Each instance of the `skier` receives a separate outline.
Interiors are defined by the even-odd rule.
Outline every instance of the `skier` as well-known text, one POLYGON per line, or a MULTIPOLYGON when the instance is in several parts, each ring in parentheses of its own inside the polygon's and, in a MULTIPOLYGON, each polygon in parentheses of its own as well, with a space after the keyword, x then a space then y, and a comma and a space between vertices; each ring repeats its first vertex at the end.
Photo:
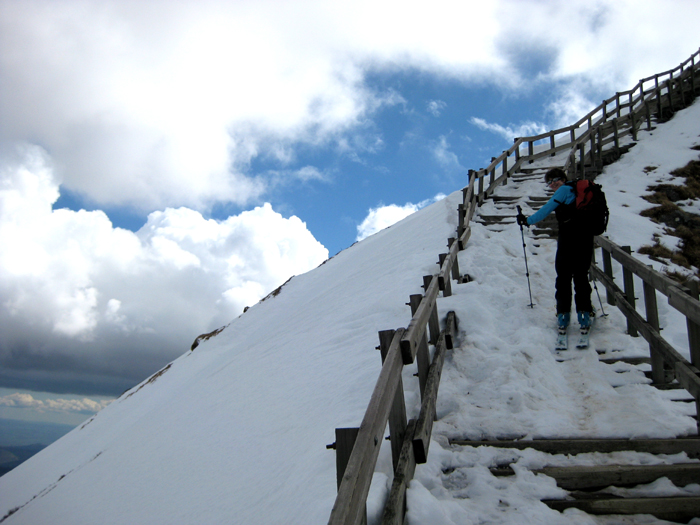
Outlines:
POLYGON ((516 222, 522 226, 530 226, 544 219, 554 210, 559 226, 558 240, 555 265, 557 275, 555 283, 558 327, 560 336, 557 346, 566 347, 566 332, 569 324, 572 298, 572 279, 575 292, 575 302, 578 320, 581 328, 582 340, 578 346, 586 347, 588 334, 594 314, 591 299, 591 287, 588 280, 588 274, 593 252, 593 235, 580 225, 575 217, 576 207, 576 195, 573 187, 567 184, 567 174, 560 168, 552 168, 545 175, 545 184, 555 192, 543 207, 529 218, 519 212, 516 222))

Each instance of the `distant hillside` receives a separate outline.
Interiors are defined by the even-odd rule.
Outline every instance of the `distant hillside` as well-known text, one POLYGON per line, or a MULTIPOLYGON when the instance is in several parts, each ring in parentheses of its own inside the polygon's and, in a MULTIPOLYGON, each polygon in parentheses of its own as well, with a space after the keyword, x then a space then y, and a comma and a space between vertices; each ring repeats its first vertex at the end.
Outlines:
POLYGON ((43 449, 48 445, 36 444, 31 445, 12 447, 0 447, 0 476, 4 475, 43 449))
POLYGON ((45 422, 34 422, 10 419, 4 419, 0 418, 0 448, 15 447, 19 447, 36 444, 40 444, 47 446, 66 434, 76 426, 70 425, 45 422))

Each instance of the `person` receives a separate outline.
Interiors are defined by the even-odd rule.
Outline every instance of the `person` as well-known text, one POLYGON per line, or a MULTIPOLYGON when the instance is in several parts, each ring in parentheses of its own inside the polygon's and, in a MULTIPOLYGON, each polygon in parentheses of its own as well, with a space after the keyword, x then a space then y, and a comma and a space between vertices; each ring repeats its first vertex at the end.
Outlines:
POLYGON ((575 219, 576 196, 574 188, 566 183, 567 179, 566 173, 560 168, 552 168, 545 175, 545 184, 555 192, 547 203, 529 218, 519 212, 517 219, 519 225, 528 227, 541 221, 553 212, 555 212, 559 227, 555 265, 556 272, 555 293, 559 333, 565 332, 569 324, 572 299, 572 280, 575 293, 574 299, 579 323, 583 332, 588 332, 594 312, 591 301, 591 288, 588 277, 593 251, 593 235, 587 232, 575 219))

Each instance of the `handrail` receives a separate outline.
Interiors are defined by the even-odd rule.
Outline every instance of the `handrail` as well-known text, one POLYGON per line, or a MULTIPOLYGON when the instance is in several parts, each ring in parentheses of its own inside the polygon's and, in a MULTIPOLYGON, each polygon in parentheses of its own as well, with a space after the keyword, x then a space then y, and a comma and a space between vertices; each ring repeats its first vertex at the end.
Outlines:
MULTIPOLYGON (((394 467, 394 479, 382 518, 383 525, 403 523, 406 489, 417 463, 426 462, 440 378, 446 350, 451 348, 457 321, 454 312, 448 312, 442 331, 438 320, 437 301, 440 290, 445 297, 451 294, 451 277, 461 283, 457 254, 465 248, 471 233, 470 222, 477 207, 525 163, 570 149, 564 168, 577 172, 576 152, 580 153, 579 164, 584 175, 586 155, 593 162, 595 155, 602 155, 603 146, 614 142, 619 149, 619 138, 629 133, 636 139, 636 119, 644 112, 649 128, 651 124, 650 103, 655 102, 659 117, 666 103, 673 109, 674 85, 683 100, 686 80, 695 91, 695 76, 700 64, 695 61, 700 49, 677 68, 643 79, 631 91, 617 93, 572 125, 535 136, 516 138, 512 146, 493 159, 486 169, 469 170, 469 183, 463 190, 463 200, 458 209, 458 225, 455 238, 448 239, 448 252, 439 256, 440 269, 437 274, 424 277, 424 296, 411 296, 412 317, 408 327, 379 333, 383 364, 364 417, 359 429, 336 429, 336 436, 344 435, 328 448, 336 448, 338 471, 338 493, 329 521, 331 525, 359 525, 365 517, 366 500, 385 428, 389 423, 394 467), (406 421, 401 374, 404 364, 417 363, 421 387, 421 410, 418 420, 406 421), (535 143, 549 139, 549 147, 535 151, 535 143), (432 362, 429 357, 428 342, 435 345, 432 362), (644 83, 654 80, 654 89, 645 90, 644 83), (527 145, 527 154, 520 152, 523 144, 527 145), (614 102, 616 106, 609 112, 608 105, 614 102), (683 69, 690 61, 691 69, 683 69), (631 128, 621 130, 629 122, 631 128), (668 74, 668 80, 658 81, 668 74), (627 95, 628 102, 620 102, 627 95), (639 88, 639 97, 633 96, 639 88)), ((630 295, 618 289, 610 276, 593 264, 592 273, 604 282, 609 292, 609 299, 618 304, 630 321, 650 342, 656 376, 662 375, 664 361, 673 367, 679 380, 699 400, 700 380, 697 367, 700 362, 700 352, 694 350, 691 364, 658 335, 658 322, 645 322, 628 301, 630 295)), ((668 283, 663 275, 648 270, 607 239, 596 237, 596 241, 608 250, 607 261, 613 257, 624 262, 626 270, 647 278, 647 287, 655 286, 669 297, 669 303, 687 316, 692 349, 700 348, 700 306, 674 283, 668 283)), ((645 287, 645 296, 652 302, 652 294, 645 287)))
POLYGON ((602 269, 595 263, 591 265, 591 274, 605 286, 608 294, 608 303, 617 306, 627 318, 630 335, 634 335, 638 331, 649 343, 652 368, 652 376, 655 383, 664 384, 670 381, 670 375, 674 376, 685 389, 692 394, 700 408, 700 312, 700 300, 690 295, 691 290, 681 286, 667 276, 642 263, 631 255, 628 248, 620 247, 605 237, 597 236, 594 241, 602 250, 604 268, 602 269), (686 317, 690 350, 690 362, 669 343, 661 337, 656 299, 656 291, 666 296, 670 305, 686 317), (630 275, 636 275, 643 282, 646 320, 636 311, 634 282, 630 275), (611 260, 616 260, 622 266, 624 281, 624 291, 615 284, 611 260))

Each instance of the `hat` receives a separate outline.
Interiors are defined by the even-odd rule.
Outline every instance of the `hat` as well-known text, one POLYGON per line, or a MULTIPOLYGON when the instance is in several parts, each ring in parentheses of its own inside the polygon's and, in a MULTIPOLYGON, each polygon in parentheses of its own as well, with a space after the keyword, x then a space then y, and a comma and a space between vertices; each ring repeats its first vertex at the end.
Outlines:
POLYGON ((560 179, 566 181, 568 177, 564 171, 560 168, 556 167, 549 170, 545 175, 544 179, 546 183, 556 180, 560 179))

